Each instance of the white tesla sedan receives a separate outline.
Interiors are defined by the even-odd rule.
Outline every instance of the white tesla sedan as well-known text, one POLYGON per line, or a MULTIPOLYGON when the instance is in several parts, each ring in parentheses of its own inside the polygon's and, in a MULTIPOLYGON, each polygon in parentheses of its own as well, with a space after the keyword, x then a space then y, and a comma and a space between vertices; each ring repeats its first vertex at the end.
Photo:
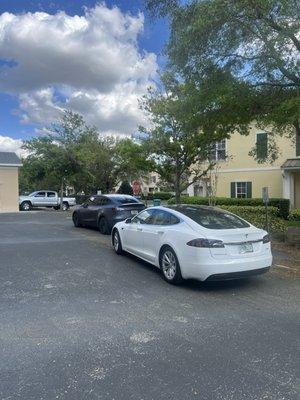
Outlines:
POLYGON ((112 231, 112 243, 116 253, 120 254, 124 251, 131 253, 161 269, 164 278, 168 283, 179 284, 183 279, 192 278, 203 281, 208 280, 212 281, 216 280, 237 279, 266 272, 272 264, 272 256, 269 236, 266 231, 257 228, 239 217, 224 210, 206 206, 181 205, 166 207, 151 207, 144 210, 132 218, 116 224, 112 231))

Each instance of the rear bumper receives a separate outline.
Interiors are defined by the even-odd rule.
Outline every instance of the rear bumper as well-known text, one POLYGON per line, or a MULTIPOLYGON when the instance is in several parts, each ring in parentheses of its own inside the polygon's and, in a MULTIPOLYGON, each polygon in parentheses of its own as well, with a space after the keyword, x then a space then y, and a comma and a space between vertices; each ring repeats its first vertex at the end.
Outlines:
POLYGON ((210 256, 209 251, 206 251, 206 257, 204 251, 202 257, 197 259, 197 257, 191 257, 187 263, 181 262, 182 272, 183 277, 195 279, 202 281, 209 280, 238 279, 267 272, 272 264, 272 256, 271 251, 262 254, 244 258, 234 259, 225 256, 224 258, 219 260, 210 256))
POLYGON ((214 274, 209 276, 206 280, 207 281, 221 281, 228 280, 241 279, 257 275, 263 274, 269 271, 270 267, 271 266, 252 270, 235 272, 226 273, 214 274))

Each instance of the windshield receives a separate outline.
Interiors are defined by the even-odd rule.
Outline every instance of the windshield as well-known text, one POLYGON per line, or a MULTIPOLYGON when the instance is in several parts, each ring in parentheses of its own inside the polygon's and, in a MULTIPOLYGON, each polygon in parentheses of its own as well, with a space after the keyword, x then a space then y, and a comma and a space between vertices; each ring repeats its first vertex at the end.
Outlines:
POLYGON ((202 226, 209 229, 228 229, 245 228, 250 226, 249 224, 237 216, 230 213, 226 211, 210 208, 187 206, 179 206, 172 208, 178 211, 190 218, 197 223, 202 226))
POLYGON ((37 192, 33 192, 28 195, 30 198, 30 196, 34 196, 37 192))

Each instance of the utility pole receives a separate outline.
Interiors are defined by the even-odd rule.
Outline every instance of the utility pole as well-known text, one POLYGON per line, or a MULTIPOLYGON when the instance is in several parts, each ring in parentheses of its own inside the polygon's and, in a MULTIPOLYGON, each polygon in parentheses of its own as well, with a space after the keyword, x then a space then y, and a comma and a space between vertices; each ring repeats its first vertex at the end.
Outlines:
POLYGON ((64 181, 64 177, 62 177, 61 182, 60 198, 60 209, 62 212, 63 208, 63 193, 64 181))
POLYGON ((269 198, 268 187, 263 187, 262 190, 262 197, 265 207, 265 228, 269 233, 269 219, 268 208, 269 198))
POLYGON ((65 175, 67 174, 67 170, 65 170, 64 173, 63 177, 62 175, 61 183, 60 198, 60 209, 62 212, 63 208, 63 195, 64 183, 65 175))

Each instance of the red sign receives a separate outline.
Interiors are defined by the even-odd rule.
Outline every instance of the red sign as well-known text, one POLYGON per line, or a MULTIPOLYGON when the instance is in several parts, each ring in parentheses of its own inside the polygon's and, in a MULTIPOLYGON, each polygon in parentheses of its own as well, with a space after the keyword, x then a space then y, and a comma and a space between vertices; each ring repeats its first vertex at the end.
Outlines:
POLYGON ((135 181, 132 183, 133 193, 135 195, 139 195, 141 191, 141 185, 139 181, 135 181))

